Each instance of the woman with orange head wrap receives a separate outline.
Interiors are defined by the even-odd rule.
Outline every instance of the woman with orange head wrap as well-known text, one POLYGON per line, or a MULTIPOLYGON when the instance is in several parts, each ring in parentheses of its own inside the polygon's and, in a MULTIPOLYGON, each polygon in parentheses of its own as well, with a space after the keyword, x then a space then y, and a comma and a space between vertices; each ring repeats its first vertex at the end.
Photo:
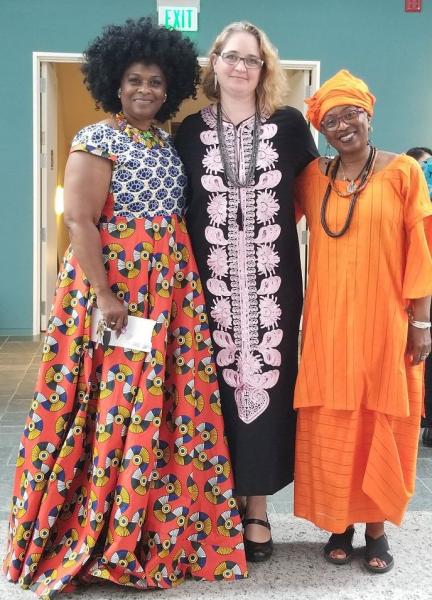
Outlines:
POLYGON ((414 489, 416 457, 422 404, 422 383, 423 363, 431 349, 429 310, 432 287, 432 207, 422 172, 415 159, 379 150, 370 143, 369 134, 375 99, 363 81, 343 70, 328 80, 308 101, 308 118, 339 154, 333 159, 321 158, 310 163, 299 177, 296 188, 296 199, 300 213, 306 216, 310 231, 310 261, 303 322, 302 354, 295 394, 295 406, 298 410, 295 482, 295 514, 333 533, 323 553, 334 564, 348 563, 353 553, 354 522, 366 523, 364 565, 369 570, 381 574, 392 568, 393 562, 384 528, 385 520, 400 524, 414 489))

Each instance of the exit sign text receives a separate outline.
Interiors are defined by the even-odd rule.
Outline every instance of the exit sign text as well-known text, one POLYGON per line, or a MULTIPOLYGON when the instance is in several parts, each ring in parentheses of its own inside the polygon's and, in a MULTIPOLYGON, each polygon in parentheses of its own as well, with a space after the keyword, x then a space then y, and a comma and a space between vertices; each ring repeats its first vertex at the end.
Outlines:
POLYGON ((164 6, 159 8, 158 14, 159 20, 158 18, 159 25, 162 25, 168 28, 176 29, 182 31, 198 31, 198 11, 196 7, 170 7, 164 6))

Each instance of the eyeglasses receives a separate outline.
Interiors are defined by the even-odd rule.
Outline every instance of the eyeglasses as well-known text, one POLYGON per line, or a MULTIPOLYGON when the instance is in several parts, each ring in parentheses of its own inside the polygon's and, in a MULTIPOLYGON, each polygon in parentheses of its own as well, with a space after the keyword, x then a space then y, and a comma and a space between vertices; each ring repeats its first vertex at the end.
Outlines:
POLYGON ((328 131, 332 131, 336 130, 339 126, 339 125, 342 120, 345 124, 349 124, 358 120, 360 115, 366 112, 362 109, 358 108, 352 108, 345 111, 338 116, 330 116, 324 119, 321 123, 321 129, 328 131))
POLYGON ((240 61, 243 61, 246 68, 249 69, 260 69, 264 65, 264 61, 258 57, 252 56, 241 57, 237 53, 233 52, 223 52, 219 55, 225 63, 234 66, 238 65, 240 61))

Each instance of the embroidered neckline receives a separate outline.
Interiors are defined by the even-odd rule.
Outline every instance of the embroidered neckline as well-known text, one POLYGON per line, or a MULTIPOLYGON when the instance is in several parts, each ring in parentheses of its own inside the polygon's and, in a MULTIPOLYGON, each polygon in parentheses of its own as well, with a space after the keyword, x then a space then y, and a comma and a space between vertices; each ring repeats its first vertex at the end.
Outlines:
POLYGON ((115 114, 115 119, 119 127, 120 131, 124 132, 127 136, 135 142, 143 144, 149 149, 162 147, 166 146, 166 143, 159 132, 158 128, 153 125, 152 124, 148 130, 141 130, 131 125, 127 120, 125 116, 122 112, 115 114))
MULTIPOLYGON (((217 116, 213 109, 213 107, 211 104, 201 109, 200 113, 202 118, 209 128, 216 129, 217 123, 217 116)), ((254 115, 250 116, 241 122, 241 126, 251 127, 254 123, 254 115)), ((270 118, 270 114, 266 113, 259 113, 260 120, 260 124, 262 125, 270 118)), ((228 121, 223 120, 223 126, 237 128, 233 124, 228 121)))

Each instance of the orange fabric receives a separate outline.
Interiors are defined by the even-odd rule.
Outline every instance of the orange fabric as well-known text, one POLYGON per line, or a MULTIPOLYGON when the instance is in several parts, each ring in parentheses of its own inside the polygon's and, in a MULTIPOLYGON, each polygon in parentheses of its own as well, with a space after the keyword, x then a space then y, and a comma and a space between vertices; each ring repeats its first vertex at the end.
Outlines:
MULTIPOLYGON (((410 395, 410 417, 390 417, 381 413, 362 409, 354 411, 329 410, 322 408, 303 408, 298 411, 294 505, 294 514, 310 521, 322 528, 335 533, 342 533, 351 523, 390 521, 397 525, 401 524, 408 502, 414 493, 416 460, 422 401, 422 394, 415 373, 408 376, 408 387, 410 395)), ((407 366, 408 375, 413 371, 407 366)))
POLYGON ((305 100, 308 105, 307 118, 318 131, 319 131, 321 122, 325 114, 331 109, 337 106, 348 105, 353 105, 365 109, 372 117, 375 98, 370 92, 365 82, 354 76, 348 70, 341 70, 324 83, 313 96, 305 100))
MULTIPOLYGON (((407 382, 407 371, 417 382, 418 390, 422 392, 422 366, 406 368, 404 359, 408 322, 406 309, 410 298, 424 297, 432 293, 432 260, 429 245, 432 241, 432 207, 423 175, 416 161, 404 155, 398 155, 381 171, 373 174, 369 183, 359 196, 350 227, 343 237, 334 239, 326 235, 320 223, 321 202, 329 179, 319 171, 318 160, 311 163, 298 179, 296 191, 297 209, 305 213, 310 230, 310 259, 303 322, 302 354, 294 401, 295 408, 319 406, 334 410, 358 410, 361 406, 388 415, 403 417, 410 415, 410 401, 407 382)), ((346 219, 348 200, 331 192, 327 209, 327 222, 332 230, 339 230, 346 219)))

